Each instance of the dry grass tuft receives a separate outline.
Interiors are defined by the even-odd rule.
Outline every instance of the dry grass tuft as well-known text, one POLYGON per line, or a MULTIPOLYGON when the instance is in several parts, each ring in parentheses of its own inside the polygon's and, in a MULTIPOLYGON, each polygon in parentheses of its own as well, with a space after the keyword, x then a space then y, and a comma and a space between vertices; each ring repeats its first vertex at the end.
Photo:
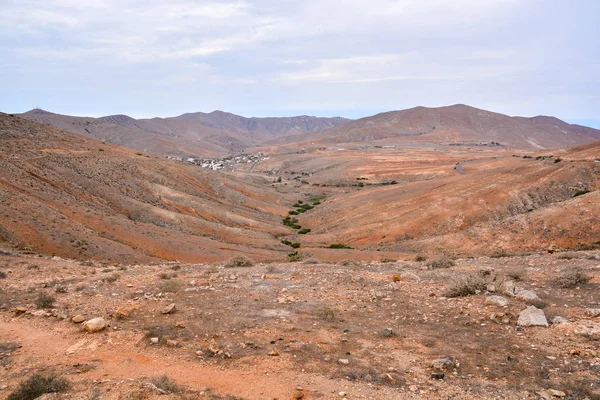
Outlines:
POLYGON ((574 288, 580 285, 587 284, 591 278, 580 268, 570 268, 562 271, 558 277, 554 281, 555 285, 562 288, 574 288))
POLYGON ((250 267, 254 266, 254 261, 247 257, 243 255, 239 255, 232 258, 227 261, 224 265, 225 268, 250 267))

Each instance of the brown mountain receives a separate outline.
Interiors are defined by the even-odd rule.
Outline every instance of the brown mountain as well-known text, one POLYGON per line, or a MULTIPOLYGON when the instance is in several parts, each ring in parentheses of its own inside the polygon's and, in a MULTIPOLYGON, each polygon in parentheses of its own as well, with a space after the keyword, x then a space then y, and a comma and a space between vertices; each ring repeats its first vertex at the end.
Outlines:
POLYGON ((420 143, 451 144, 460 144, 471 145, 486 142, 496 142, 513 148, 540 149, 564 147, 586 143, 600 139, 600 130, 567 123, 553 117, 539 116, 530 118, 509 116, 463 105, 454 105, 445 107, 433 108, 420 107, 399 111, 391 111, 352 121, 337 127, 307 135, 292 135, 270 142, 276 144, 310 141, 342 143, 376 141, 408 141, 420 143))
POLYGON ((125 115, 114 115, 98 118, 76 117, 51 113, 40 109, 35 109, 20 115, 24 118, 71 132, 138 150, 161 155, 187 155, 218 156, 233 152, 242 152, 245 148, 254 146, 264 141, 292 134, 312 132, 340 125, 349 120, 340 117, 324 118, 305 116, 273 118, 248 118, 220 111, 208 113, 192 113, 170 118, 135 119, 125 115))

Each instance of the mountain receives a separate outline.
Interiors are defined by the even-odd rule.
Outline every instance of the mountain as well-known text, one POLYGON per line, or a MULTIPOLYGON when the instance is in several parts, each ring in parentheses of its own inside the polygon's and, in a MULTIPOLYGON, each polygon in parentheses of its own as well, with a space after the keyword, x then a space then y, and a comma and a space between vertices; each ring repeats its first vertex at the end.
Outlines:
POLYGON ((248 118, 220 111, 208 113, 191 113, 169 118, 135 119, 125 115, 114 115, 98 118, 76 117, 51 113, 40 109, 35 109, 20 115, 24 118, 50 126, 122 146, 159 155, 181 155, 220 156, 233 152, 241 152, 245 149, 259 144, 264 141, 292 134, 312 132, 341 125, 349 120, 340 117, 324 118, 307 116, 271 118, 248 118))
POLYGON ((18 248, 46 254, 56 254, 64 257, 109 260, 123 262, 138 262, 162 259, 194 262, 223 260, 237 254, 247 254, 256 260, 282 258, 287 250, 276 237, 287 232, 281 224, 281 215, 285 215, 293 197, 275 192, 266 178, 256 175, 224 174, 141 153, 43 125, 17 117, 0 113, 0 242, 7 242, 18 248))
POLYGON ((600 139, 600 130, 567 123, 553 117, 538 116, 530 118, 509 116, 464 105, 455 105, 437 108, 418 107, 400 111, 387 112, 349 122, 340 126, 306 135, 292 135, 270 142, 270 144, 281 144, 308 141, 317 141, 321 143, 338 143, 380 141, 408 141, 422 143, 475 145, 484 142, 496 142, 506 146, 525 149, 542 149, 564 147, 586 143, 600 139))

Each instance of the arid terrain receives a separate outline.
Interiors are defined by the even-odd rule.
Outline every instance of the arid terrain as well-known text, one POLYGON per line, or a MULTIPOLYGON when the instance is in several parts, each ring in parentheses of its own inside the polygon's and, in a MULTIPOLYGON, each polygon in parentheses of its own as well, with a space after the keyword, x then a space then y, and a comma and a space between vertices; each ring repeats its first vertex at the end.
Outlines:
POLYGON ((600 399, 600 145, 598 131, 546 117, 508 117, 460 105, 437 109, 416 108, 348 122, 336 119, 246 119, 228 113, 188 114, 169 120, 134 120, 122 115, 87 121, 36 111, 22 117, 0 113, 0 399, 17 400, 36 399, 18 394, 36 384, 46 387, 44 399, 541 399, 600 399), (175 130, 196 126, 166 142, 166 125, 175 130), (174 155, 196 155, 211 160, 193 163, 174 155), (213 146, 220 140, 235 136, 235 146, 213 146), (145 148, 151 135, 160 145, 145 148), (41 381, 55 373, 56 383, 41 381), (116 136, 98 141, 98 133, 116 136), (191 137, 200 124, 204 133, 191 137))

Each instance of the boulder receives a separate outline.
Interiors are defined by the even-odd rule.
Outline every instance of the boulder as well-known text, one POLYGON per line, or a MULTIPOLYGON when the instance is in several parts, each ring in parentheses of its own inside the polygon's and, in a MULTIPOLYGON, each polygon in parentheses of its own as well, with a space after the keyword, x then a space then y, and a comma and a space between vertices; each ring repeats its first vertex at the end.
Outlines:
POLYGON ((545 315, 543 310, 539 309, 534 306, 528 306, 525 310, 521 311, 519 315, 517 324, 520 326, 541 326, 548 327, 548 322, 545 315))
POLYGON ((505 298, 501 296, 495 295, 491 295, 493 296, 488 296, 485 301, 486 306, 487 305, 506 306, 509 304, 508 300, 505 298))
POLYGON ((176 311, 176 307, 175 303, 171 303, 162 310, 162 314, 171 314, 176 311))
POLYGON ((87 321, 83 324, 83 329, 88 332, 93 333, 101 331, 106 328, 107 324, 106 320, 105 319, 101 317, 97 317, 87 321))
POLYGON ((455 365, 454 361, 449 357, 442 357, 437 359, 436 359, 431 362, 431 367, 436 370, 443 371, 447 370, 454 367, 455 365))
POLYGON ((517 298, 522 300, 527 301, 539 300, 538 296, 533 291, 529 290, 518 290, 516 294, 517 298))

